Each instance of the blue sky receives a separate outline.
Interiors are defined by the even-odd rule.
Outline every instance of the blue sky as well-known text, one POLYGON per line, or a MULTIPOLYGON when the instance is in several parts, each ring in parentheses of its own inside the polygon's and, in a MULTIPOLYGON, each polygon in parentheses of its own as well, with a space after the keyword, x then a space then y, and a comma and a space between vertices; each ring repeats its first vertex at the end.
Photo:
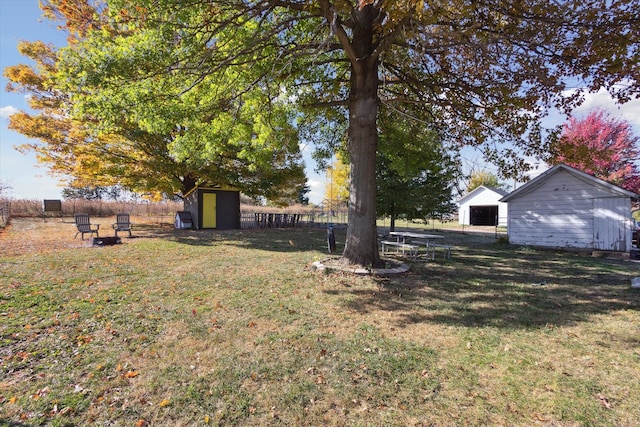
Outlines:
MULTIPOLYGON (((16 145, 28 142, 28 139, 15 132, 8 130, 8 115, 18 110, 29 110, 24 94, 10 93, 6 91, 7 80, 3 76, 0 81, 0 182, 12 188, 6 194, 10 197, 20 199, 32 199, 59 198, 61 189, 57 185, 57 180, 47 175, 47 168, 38 167, 34 155, 23 155, 12 148, 16 145)), ((65 44, 65 38, 63 33, 56 30, 52 24, 40 20, 41 13, 37 0, 0 0, 0 69, 4 70, 7 66, 29 62, 17 52, 17 45, 20 40, 41 40, 56 44, 65 44)))
MULTIPOLYGON (((22 154, 15 150, 14 146, 28 142, 28 139, 17 133, 9 130, 7 116, 19 110, 29 110, 24 94, 6 92, 7 79, 0 77, 0 183, 11 187, 3 195, 16 199, 39 199, 60 198, 61 188, 57 179, 48 175, 45 167, 39 166, 33 154, 22 154)), ((64 33, 55 29, 52 23, 42 19, 37 0, 0 0, 0 69, 21 63, 30 63, 17 52, 17 45, 20 40, 34 41, 39 40, 61 46, 66 44, 64 33)), ((596 108, 603 108, 613 116, 629 121, 634 127, 636 135, 640 135, 640 100, 636 100, 623 106, 616 106, 604 90, 594 94, 587 95, 584 105, 574 112, 577 116, 584 115, 596 108)), ((305 149, 304 154, 309 182, 312 191, 310 195, 311 202, 318 203, 322 202, 326 180, 324 174, 314 173, 315 163, 309 158, 312 147, 309 143, 305 149)), ((468 168, 477 161, 477 154, 472 150, 463 150, 462 156, 468 168)), ((560 120, 557 115, 552 115, 552 120, 560 120)))

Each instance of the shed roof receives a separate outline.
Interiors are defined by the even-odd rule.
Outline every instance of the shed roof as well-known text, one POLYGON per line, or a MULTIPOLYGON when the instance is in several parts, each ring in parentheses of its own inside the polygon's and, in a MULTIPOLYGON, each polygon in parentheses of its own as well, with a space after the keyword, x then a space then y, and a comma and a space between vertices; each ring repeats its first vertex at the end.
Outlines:
POLYGON ((484 191, 489 191, 495 193, 500 197, 507 196, 508 192, 504 190, 492 187, 489 187, 481 185, 470 192, 461 198, 457 203, 461 204, 471 199, 479 194, 484 191))
POLYGON ((227 187, 215 184, 203 183, 195 186, 190 190, 183 196, 181 197, 185 198, 197 190, 206 190, 227 191, 234 191, 239 192, 240 190, 231 187, 227 187))
POLYGON ((506 202, 523 196, 533 191, 545 182, 548 178, 561 171, 565 171, 576 178, 594 186, 602 188, 614 193, 618 194, 623 197, 628 197, 632 199, 640 199, 639 195, 603 180, 578 170, 565 164, 559 164, 554 166, 505 196, 499 201, 506 202))

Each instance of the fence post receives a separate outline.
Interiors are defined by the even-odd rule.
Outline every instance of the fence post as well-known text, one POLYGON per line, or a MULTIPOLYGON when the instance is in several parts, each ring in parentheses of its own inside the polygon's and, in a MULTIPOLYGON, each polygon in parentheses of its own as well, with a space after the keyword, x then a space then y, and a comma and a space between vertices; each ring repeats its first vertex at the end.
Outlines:
POLYGON ((9 218, 9 203, 7 202, 3 202, 5 203, 0 204, 0 226, 4 227, 7 225, 9 218))

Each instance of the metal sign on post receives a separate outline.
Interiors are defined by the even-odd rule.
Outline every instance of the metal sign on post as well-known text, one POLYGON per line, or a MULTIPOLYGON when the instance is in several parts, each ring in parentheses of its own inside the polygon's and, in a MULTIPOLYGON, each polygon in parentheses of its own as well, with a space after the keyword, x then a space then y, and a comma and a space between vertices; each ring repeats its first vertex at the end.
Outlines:
POLYGON ((63 216, 62 205, 61 200, 55 199, 56 200, 48 199, 43 200, 43 217, 46 218, 48 214, 59 216, 61 219, 63 216))

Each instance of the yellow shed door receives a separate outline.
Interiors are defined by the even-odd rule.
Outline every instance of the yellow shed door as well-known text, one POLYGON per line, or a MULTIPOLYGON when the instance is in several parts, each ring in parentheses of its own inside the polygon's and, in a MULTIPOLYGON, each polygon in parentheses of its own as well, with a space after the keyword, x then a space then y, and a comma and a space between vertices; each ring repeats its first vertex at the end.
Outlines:
POLYGON ((202 211, 203 219, 202 228, 216 228, 216 193, 203 193, 203 206, 202 211))

